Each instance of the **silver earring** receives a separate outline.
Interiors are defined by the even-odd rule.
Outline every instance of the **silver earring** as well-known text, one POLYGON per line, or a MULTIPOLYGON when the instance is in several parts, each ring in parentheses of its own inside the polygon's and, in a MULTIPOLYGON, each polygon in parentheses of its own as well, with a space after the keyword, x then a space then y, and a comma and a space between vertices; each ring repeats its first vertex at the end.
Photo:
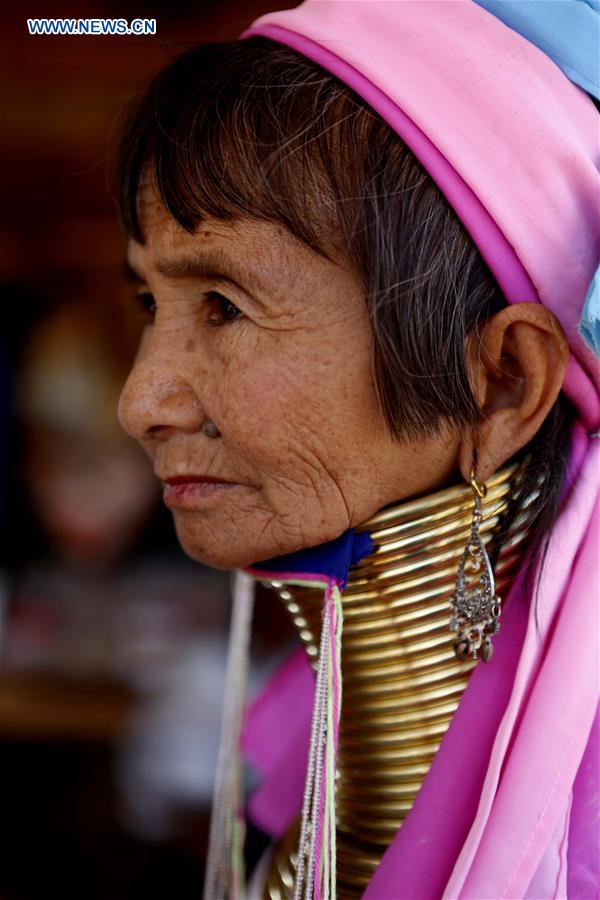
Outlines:
POLYGON ((470 484, 474 492, 475 498, 470 535, 459 565, 454 596, 449 600, 453 608, 449 628, 458 634, 453 644, 456 657, 460 660, 466 660, 472 653, 472 658, 476 660, 479 652, 482 660, 487 663, 491 659, 493 650, 491 636, 500 630, 499 618, 501 614, 501 599, 495 592, 495 579, 488 554, 479 532, 483 516, 481 500, 487 493, 486 484, 477 484, 474 465, 470 472, 470 484))
POLYGON ((209 419, 205 419, 202 425, 201 429, 203 433, 207 436, 211 438, 215 438, 219 437, 221 433, 218 429, 216 425, 209 419))

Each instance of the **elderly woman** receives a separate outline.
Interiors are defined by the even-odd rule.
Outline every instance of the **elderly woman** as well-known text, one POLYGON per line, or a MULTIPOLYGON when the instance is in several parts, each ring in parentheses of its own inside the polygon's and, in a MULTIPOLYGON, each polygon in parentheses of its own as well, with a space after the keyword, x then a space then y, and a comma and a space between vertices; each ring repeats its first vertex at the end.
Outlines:
POLYGON ((149 452, 184 551, 203 564, 238 571, 205 897, 241 896, 374 898, 593 897, 596 891, 597 739, 597 517, 600 405, 592 278, 598 262, 598 90, 595 57, 596 3, 528 4, 477 2, 305 2, 295 9, 265 15, 235 41, 204 45, 185 54, 157 76, 130 115, 120 146, 117 199, 129 244, 128 263, 149 321, 119 405, 122 425, 149 452), (253 583, 259 580, 278 592, 304 642, 252 706, 241 735, 253 583), (263 776, 248 813, 274 839, 246 888, 243 877, 240 742, 263 776))

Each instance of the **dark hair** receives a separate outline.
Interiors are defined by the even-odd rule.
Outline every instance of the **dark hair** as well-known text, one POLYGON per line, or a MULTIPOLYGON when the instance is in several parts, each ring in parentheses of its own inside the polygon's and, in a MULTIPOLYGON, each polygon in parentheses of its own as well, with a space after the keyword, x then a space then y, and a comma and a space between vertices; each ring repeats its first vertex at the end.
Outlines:
MULTIPOLYGON (((191 233, 206 215, 227 221, 246 216, 283 223, 292 234, 325 256, 341 251, 356 268, 362 280, 372 328, 372 355, 376 387, 382 412, 391 435, 400 442, 435 434, 444 421, 459 427, 476 427, 484 416, 471 388, 465 350, 467 337, 482 322, 508 303, 467 231, 441 191, 401 138, 348 86, 301 55, 269 39, 254 36, 248 40, 205 44, 187 52, 158 74, 127 116, 118 148, 115 191, 121 221, 127 234, 143 242, 137 199, 140 177, 148 165, 153 168, 159 192, 172 217, 191 233)), ((512 460, 532 454, 519 495, 524 497, 537 487, 530 542, 530 567, 555 519, 566 468, 573 408, 562 391, 535 437, 512 460)))

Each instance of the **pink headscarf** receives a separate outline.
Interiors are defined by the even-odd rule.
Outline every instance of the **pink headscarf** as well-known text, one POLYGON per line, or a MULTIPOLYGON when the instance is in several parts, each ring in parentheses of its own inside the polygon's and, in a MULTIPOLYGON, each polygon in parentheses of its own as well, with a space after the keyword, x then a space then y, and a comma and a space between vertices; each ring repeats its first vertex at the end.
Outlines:
MULTIPOLYGON (((364 894, 365 898, 492 898, 593 897, 598 893, 598 759, 599 637, 598 534, 600 454, 600 368, 577 328, 589 284, 600 260, 599 182, 600 120, 593 102, 545 53, 472 0, 306 0, 298 8, 262 15, 241 37, 263 35, 292 48, 340 78, 369 103, 404 140, 442 190, 464 224, 510 303, 540 301, 557 315, 568 338, 571 353, 563 389, 578 410, 561 512, 551 537, 543 572, 537 572, 539 631, 521 571, 510 592, 492 664, 476 668, 409 815, 389 847, 364 894)), ((311 695, 311 680, 298 660, 281 673, 251 710, 243 743, 266 777, 253 802, 261 826, 278 834, 297 810, 305 752, 288 746, 279 755, 267 732, 277 726, 277 707, 283 697, 305 711, 311 695)), ((298 712, 298 729, 304 736, 308 722, 298 712)))

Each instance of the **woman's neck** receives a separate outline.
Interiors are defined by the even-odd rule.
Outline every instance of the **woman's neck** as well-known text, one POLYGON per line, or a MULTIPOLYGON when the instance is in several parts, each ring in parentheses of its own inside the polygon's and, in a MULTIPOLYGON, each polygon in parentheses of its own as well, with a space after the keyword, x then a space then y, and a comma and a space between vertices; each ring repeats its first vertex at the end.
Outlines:
MULTIPOLYGON (((459 561, 469 535, 474 498, 470 486, 464 483, 418 498, 389 505, 355 530, 369 532, 375 546, 372 553, 351 569, 342 597, 344 619, 342 643, 343 701, 338 750, 338 777, 336 788, 338 891, 340 899, 360 896, 386 848, 407 815, 455 711, 476 661, 458 661, 453 650, 454 633, 449 630, 450 607, 459 561)), ((532 497, 522 498, 516 513, 510 506, 529 460, 503 468, 487 482, 488 492, 484 500, 481 534, 494 565, 497 592, 504 598, 525 555, 532 497)), ((313 663, 317 662, 322 601, 322 590, 270 582, 286 606, 313 663)), ((269 879, 269 896, 287 896, 282 888, 293 872, 291 853, 295 839, 293 829, 280 846, 269 879)))

